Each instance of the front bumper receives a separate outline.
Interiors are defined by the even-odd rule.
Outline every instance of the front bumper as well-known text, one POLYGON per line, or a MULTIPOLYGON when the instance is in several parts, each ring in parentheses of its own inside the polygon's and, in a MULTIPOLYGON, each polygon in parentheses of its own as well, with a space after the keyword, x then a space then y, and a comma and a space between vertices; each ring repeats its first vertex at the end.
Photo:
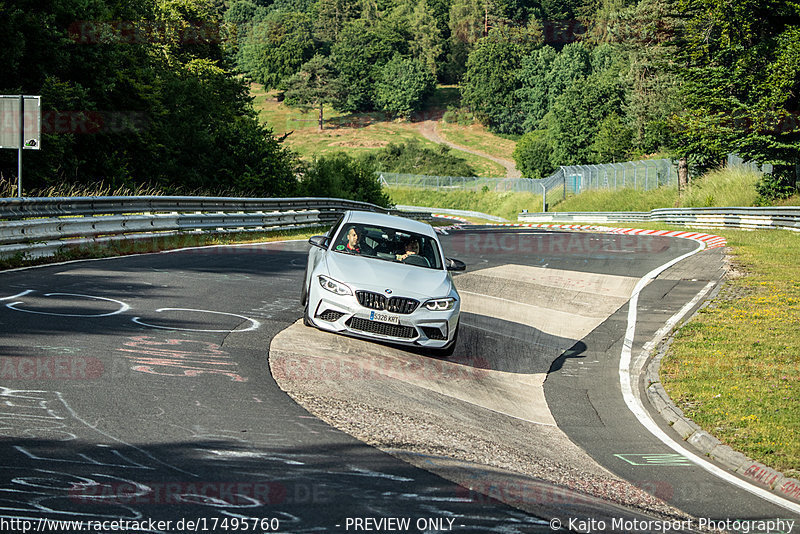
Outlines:
POLYGON ((453 309, 445 311, 430 311, 421 305, 413 312, 409 314, 390 313, 398 318, 399 324, 395 325, 374 320, 374 313, 387 313, 362 306, 354 295, 338 295, 320 288, 311 288, 309 304, 309 318, 314 325, 321 329, 371 339, 412 346, 435 348, 445 347, 453 339, 460 311, 460 302, 457 298, 453 309))

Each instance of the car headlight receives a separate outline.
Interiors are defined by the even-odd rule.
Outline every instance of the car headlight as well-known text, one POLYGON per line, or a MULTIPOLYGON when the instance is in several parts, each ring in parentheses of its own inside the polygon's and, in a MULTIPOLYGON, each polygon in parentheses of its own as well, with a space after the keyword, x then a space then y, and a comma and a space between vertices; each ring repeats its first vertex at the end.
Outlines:
POLYGON ((425 308, 431 311, 444 311, 451 310, 455 305, 455 299, 451 297, 446 298, 438 299, 433 299, 429 300, 424 303, 425 308))
POLYGON ((319 275, 319 282, 322 288, 334 293, 338 295, 352 295, 352 291, 349 287, 344 284, 324 275, 319 275))

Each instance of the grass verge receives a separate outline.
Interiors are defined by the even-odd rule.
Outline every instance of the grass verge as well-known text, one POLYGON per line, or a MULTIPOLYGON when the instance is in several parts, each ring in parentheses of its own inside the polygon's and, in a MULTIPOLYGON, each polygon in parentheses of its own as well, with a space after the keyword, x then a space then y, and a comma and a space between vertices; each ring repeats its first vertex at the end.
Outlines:
POLYGON ((793 232, 774 230, 756 231, 721 231, 732 250, 734 265, 740 276, 727 281, 718 296, 677 332, 661 367, 661 379, 666 390, 686 415, 726 444, 756 460, 796 478, 800 476, 800 327, 800 239, 793 232))
POLYGON ((554 206, 552 211, 648 211, 659 208, 693 208, 743 206, 757 206, 759 201, 756 191, 756 183, 762 178, 760 173, 735 168, 712 171, 694 180, 686 191, 679 192, 673 187, 663 187, 649 191, 629 189, 621 189, 617 191, 593 190, 572 196, 554 206))
POLYGON ((440 191, 411 188, 384 188, 384 192, 388 194, 392 203, 397 204, 456 209, 475 211, 499 216, 515 222, 518 215, 522 210, 541 205, 541 196, 530 193, 452 190, 448 191, 440 191))

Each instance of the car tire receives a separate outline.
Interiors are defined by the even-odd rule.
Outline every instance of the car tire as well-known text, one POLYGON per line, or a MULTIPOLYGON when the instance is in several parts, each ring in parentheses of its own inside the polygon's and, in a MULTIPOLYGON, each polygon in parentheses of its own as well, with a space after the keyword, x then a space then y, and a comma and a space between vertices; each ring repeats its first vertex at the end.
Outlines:
POLYGON ((309 300, 307 296, 306 296, 303 315, 303 324, 306 326, 313 327, 315 326, 311 321, 309 313, 309 300))
POLYGON ((304 272, 303 281, 301 291, 300 303, 304 306, 307 304, 308 297, 307 274, 307 266, 304 272))

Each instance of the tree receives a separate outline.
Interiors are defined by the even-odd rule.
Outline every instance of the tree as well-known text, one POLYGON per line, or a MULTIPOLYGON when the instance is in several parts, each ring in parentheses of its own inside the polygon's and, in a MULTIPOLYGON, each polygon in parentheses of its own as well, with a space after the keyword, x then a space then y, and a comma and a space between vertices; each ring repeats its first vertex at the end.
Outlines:
POLYGON ((317 0, 312 9, 314 21, 314 34, 317 39, 325 42, 332 43, 338 40, 340 32, 349 23, 360 18, 362 10, 362 4, 361 0, 317 0))
MULTIPOLYGON (((0 47, 4 52, 4 76, 0 82, 0 93, 42 94, 44 150, 28 154, 26 162, 26 188, 43 188, 53 184, 93 184, 101 181, 114 188, 119 186, 158 185, 171 192, 225 191, 232 195, 241 186, 265 195, 285 194, 294 188, 295 157, 256 120, 246 84, 229 69, 223 58, 220 39, 199 30, 218 28, 219 19, 213 3, 206 0, 157 1, 119 0, 61 0, 44 4, 33 0, 18 0, 11 9, 0 3, 0 47)), ((16 157, 9 151, 0 151, 0 173, 8 177, 16 174, 16 157)))
POLYGON ((586 47, 580 42, 567 44, 553 60, 550 69, 545 77, 545 84, 547 88, 547 102, 552 106, 556 99, 568 89, 577 80, 589 75, 591 71, 591 57, 586 47))
POLYGON ((387 63, 398 53, 402 55, 408 55, 408 37, 403 28, 399 28, 387 21, 379 21, 373 24, 363 20, 356 20, 345 26, 331 50, 331 59, 347 92, 342 100, 336 105, 339 110, 350 112, 371 110, 375 108, 374 97, 374 88, 383 66, 387 63))
POLYGON ((288 12, 272 12, 262 20, 254 24, 240 48, 238 65, 241 70, 245 72, 255 81, 270 89, 277 88, 283 79, 292 75, 315 54, 315 45, 312 35, 312 26, 310 17, 306 13, 288 12))
POLYGON ((683 96, 686 105, 676 121, 681 143, 681 153, 706 167, 721 159, 727 152, 736 152, 746 159, 792 165, 797 163, 800 146, 800 126, 794 119, 800 110, 800 4, 778 0, 726 2, 721 0, 683 0, 679 4, 682 15, 688 17, 684 39, 678 52, 683 63, 680 73, 684 86, 683 96))
POLYGON ((453 0, 449 11, 449 31, 450 31, 448 60, 445 66, 445 75, 448 81, 452 83, 459 81, 466 71, 467 58, 475 45, 484 35, 484 13, 483 6, 474 0, 453 0))
POLYGON ((541 34, 536 27, 519 29, 500 27, 490 31, 486 38, 481 39, 467 60, 467 69, 462 86, 462 103, 472 108, 481 121, 496 131, 502 133, 521 133, 524 119, 517 92, 520 87, 520 81, 516 74, 520 67, 523 57, 529 54, 541 40, 541 34))
POLYGON ((412 58, 404 57, 398 54, 382 68, 375 89, 375 102, 378 107, 396 116, 408 118, 421 107, 423 100, 433 92, 435 81, 434 77, 421 62, 412 58))
POLYGON ((447 145, 441 144, 434 149, 421 146, 419 142, 413 139, 404 143, 392 143, 377 151, 372 151, 364 157, 375 164, 377 170, 383 172, 418 174, 441 176, 462 176, 467 177, 476 176, 476 171, 468 164, 466 160, 452 153, 447 145))
POLYGON ((561 165, 587 164, 597 162, 597 155, 592 149, 593 142, 603 120, 613 112, 621 113, 624 92, 617 78, 606 73, 597 73, 584 78, 579 78, 556 99, 546 119, 553 146, 551 160, 561 165))
POLYGON ((429 72, 436 76, 439 70, 439 60, 443 53, 444 47, 441 31, 433 12, 427 0, 400 0, 400 5, 396 8, 395 17, 403 18, 407 25, 411 39, 409 46, 411 54, 424 65, 429 72))
POLYGON ((324 104, 333 104, 341 100, 344 90, 337 77, 329 58, 318 54, 302 66, 298 72, 284 82, 284 103, 289 106, 298 107, 306 111, 312 108, 318 108, 318 127, 320 131, 324 129, 323 110, 324 104))
POLYGON ((633 131, 623 123, 616 110, 607 116, 601 122, 590 149, 595 154, 594 161, 601 163, 613 163, 627 160, 632 147, 633 131))
POLYGON ((547 76, 551 69, 553 61, 557 55, 555 49, 549 46, 544 46, 523 58, 517 76, 520 87, 517 91, 517 97, 520 102, 520 108, 524 118, 522 125, 523 131, 529 132, 538 128, 541 121, 549 110, 550 104, 548 92, 547 76))

